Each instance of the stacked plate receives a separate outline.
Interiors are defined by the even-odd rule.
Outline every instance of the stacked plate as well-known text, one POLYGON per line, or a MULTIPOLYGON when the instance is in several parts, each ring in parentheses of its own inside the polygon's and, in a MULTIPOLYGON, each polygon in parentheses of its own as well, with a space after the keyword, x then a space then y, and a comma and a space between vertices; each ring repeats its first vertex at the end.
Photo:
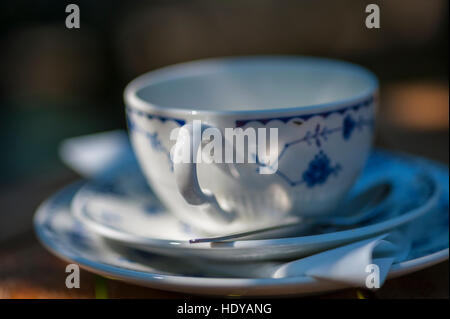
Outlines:
MULTIPOLYGON (((128 146, 119 144, 114 163, 95 176, 68 186, 42 204, 35 215, 35 228, 41 242, 52 252, 66 261, 76 263, 92 272, 112 278, 150 287, 188 293, 215 295, 281 295, 318 293, 362 284, 360 280, 349 280, 342 275, 339 265, 353 265, 364 258, 353 253, 366 249, 374 242, 396 242, 396 252, 382 270, 387 279, 407 274, 448 259, 449 235, 449 179, 448 168, 430 161, 382 151, 372 152, 364 171, 345 202, 338 208, 341 212, 340 217, 286 224, 239 234, 224 234, 218 237, 207 237, 190 226, 180 221, 163 207, 147 184, 128 146), (351 261, 342 261, 351 255, 351 261)), ((386 261, 386 246, 381 254, 369 248, 371 260, 386 261)), ((349 277, 359 277, 354 272, 349 277)))

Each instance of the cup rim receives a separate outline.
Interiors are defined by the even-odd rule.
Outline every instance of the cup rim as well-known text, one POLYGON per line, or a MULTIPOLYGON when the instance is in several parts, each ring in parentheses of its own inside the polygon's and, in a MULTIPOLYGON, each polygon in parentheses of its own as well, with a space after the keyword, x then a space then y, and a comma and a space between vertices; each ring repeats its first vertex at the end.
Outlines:
POLYGON ((295 55, 250 55, 248 56, 238 56, 222 57, 202 59, 174 64, 153 70, 143 74, 134 79, 125 87, 124 94, 124 99, 127 107, 149 112, 178 116, 205 115, 265 115, 291 113, 309 113, 312 111, 326 111, 336 109, 363 101, 370 97, 375 95, 379 87, 378 79, 375 74, 364 67, 350 62, 335 59, 295 55), (294 63, 304 63, 308 60, 325 64, 331 64, 335 67, 342 68, 351 73, 356 73, 364 77, 368 80, 368 88, 364 91, 349 98, 341 99, 325 103, 319 103, 303 106, 298 106, 278 108, 230 110, 210 110, 171 106, 163 106, 152 103, 141 98, 137 94, 139 90, 150 85, 169 79, 205 74, 210 69, 216 67, 218 63, 223 62, 233 63, 266 62, 282 61, 286 62, 290 60, 294 63))

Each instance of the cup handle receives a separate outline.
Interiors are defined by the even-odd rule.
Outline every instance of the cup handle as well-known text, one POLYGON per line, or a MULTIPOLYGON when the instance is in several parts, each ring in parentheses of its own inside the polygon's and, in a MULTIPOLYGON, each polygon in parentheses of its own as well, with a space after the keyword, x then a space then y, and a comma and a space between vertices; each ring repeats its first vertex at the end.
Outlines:
POLYGON ((198 137, 194 133, 194 128, 192 124, 186 124, 180 128, 174 149, 174 171, 176 184, 179 192, 190 205, 201 206, 214 218, 222 222, 231 222, 235 217, 235 213, 223 210, 218 203, 216 197, 211 193, 203 191, 199 184, 197 173, 197 164, 194 160, 198 153, 199 148, 201 144, 201 137, 204 130, 210 127, 201 123, 200 133, 198 137))

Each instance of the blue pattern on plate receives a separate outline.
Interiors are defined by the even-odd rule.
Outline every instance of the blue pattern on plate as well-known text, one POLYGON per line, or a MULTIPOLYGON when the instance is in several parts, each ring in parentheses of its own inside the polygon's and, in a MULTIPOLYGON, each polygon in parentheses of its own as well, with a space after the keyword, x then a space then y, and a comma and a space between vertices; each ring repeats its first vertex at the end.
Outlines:
MULTIPOLYGON (((40 240, 56 254, 74 262, 101 272, 124 279, 147 282, 155 282, 165 278, 163 273, 153 270, 149 267, 141 264, 135 260, 115 253, 99 244, 98 237, 94 236, 72 217, 70 213, 70 204, 73 197, 80 187, 82 183, 76 183, 65 188, 56 194, 41 207, 35 217, 34 223, 36 232, 40 240)), ((442 189, 439 205, 431 211, 411 223, 415 232, 411 251, 406 262, 448 249, 449 245, 449 175, 448 168, 429 161, 417 160, 417 166, 432 174, 439 183, 442 189)), ((378 169, 388 167, 401 167, 403 159, 399 156, 392 155, 386 152, 374 152, 369 160, 363 180, 358 182, 357 187, 371 181, 378 172, 373 170, 375 164, 383 163, 384 167, 378 165, 378 169)), ((407 160, 412 161, 412 157, 406 157, 407 160)))

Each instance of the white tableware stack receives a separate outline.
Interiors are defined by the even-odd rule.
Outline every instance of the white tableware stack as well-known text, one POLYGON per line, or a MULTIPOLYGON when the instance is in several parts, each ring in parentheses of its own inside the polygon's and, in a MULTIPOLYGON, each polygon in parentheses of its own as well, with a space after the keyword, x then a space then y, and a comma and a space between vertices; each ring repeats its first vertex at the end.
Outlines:
POLYGON ((151 72, 133 81, 125 91, 129 135, 121 131, 109 132, 71 139, 62 143, 61 156, 64 162, 83 176, 82 180, 65 188, 43 203, 35 215, 35 228, 40 241, 56 255, 104 276, 156 288, 188 293, 214 295, 278 295, 309 294, 351 287, 378 289, 388 279, 428 267, 448 258, 449 222, 449 167, 413 156, 371 149, 378 98, 378 81, 368 70, 349 63, 317 58, 289 57, 244 57, 206 60, 182 64, 151 72), (247 134, 247 146, 243 148, 228 138, 226 130, 247 134), (227 161, 226 150, 232 150, 236 156, 227 161), (267 141, 263 153, 258 146, 267 141))

